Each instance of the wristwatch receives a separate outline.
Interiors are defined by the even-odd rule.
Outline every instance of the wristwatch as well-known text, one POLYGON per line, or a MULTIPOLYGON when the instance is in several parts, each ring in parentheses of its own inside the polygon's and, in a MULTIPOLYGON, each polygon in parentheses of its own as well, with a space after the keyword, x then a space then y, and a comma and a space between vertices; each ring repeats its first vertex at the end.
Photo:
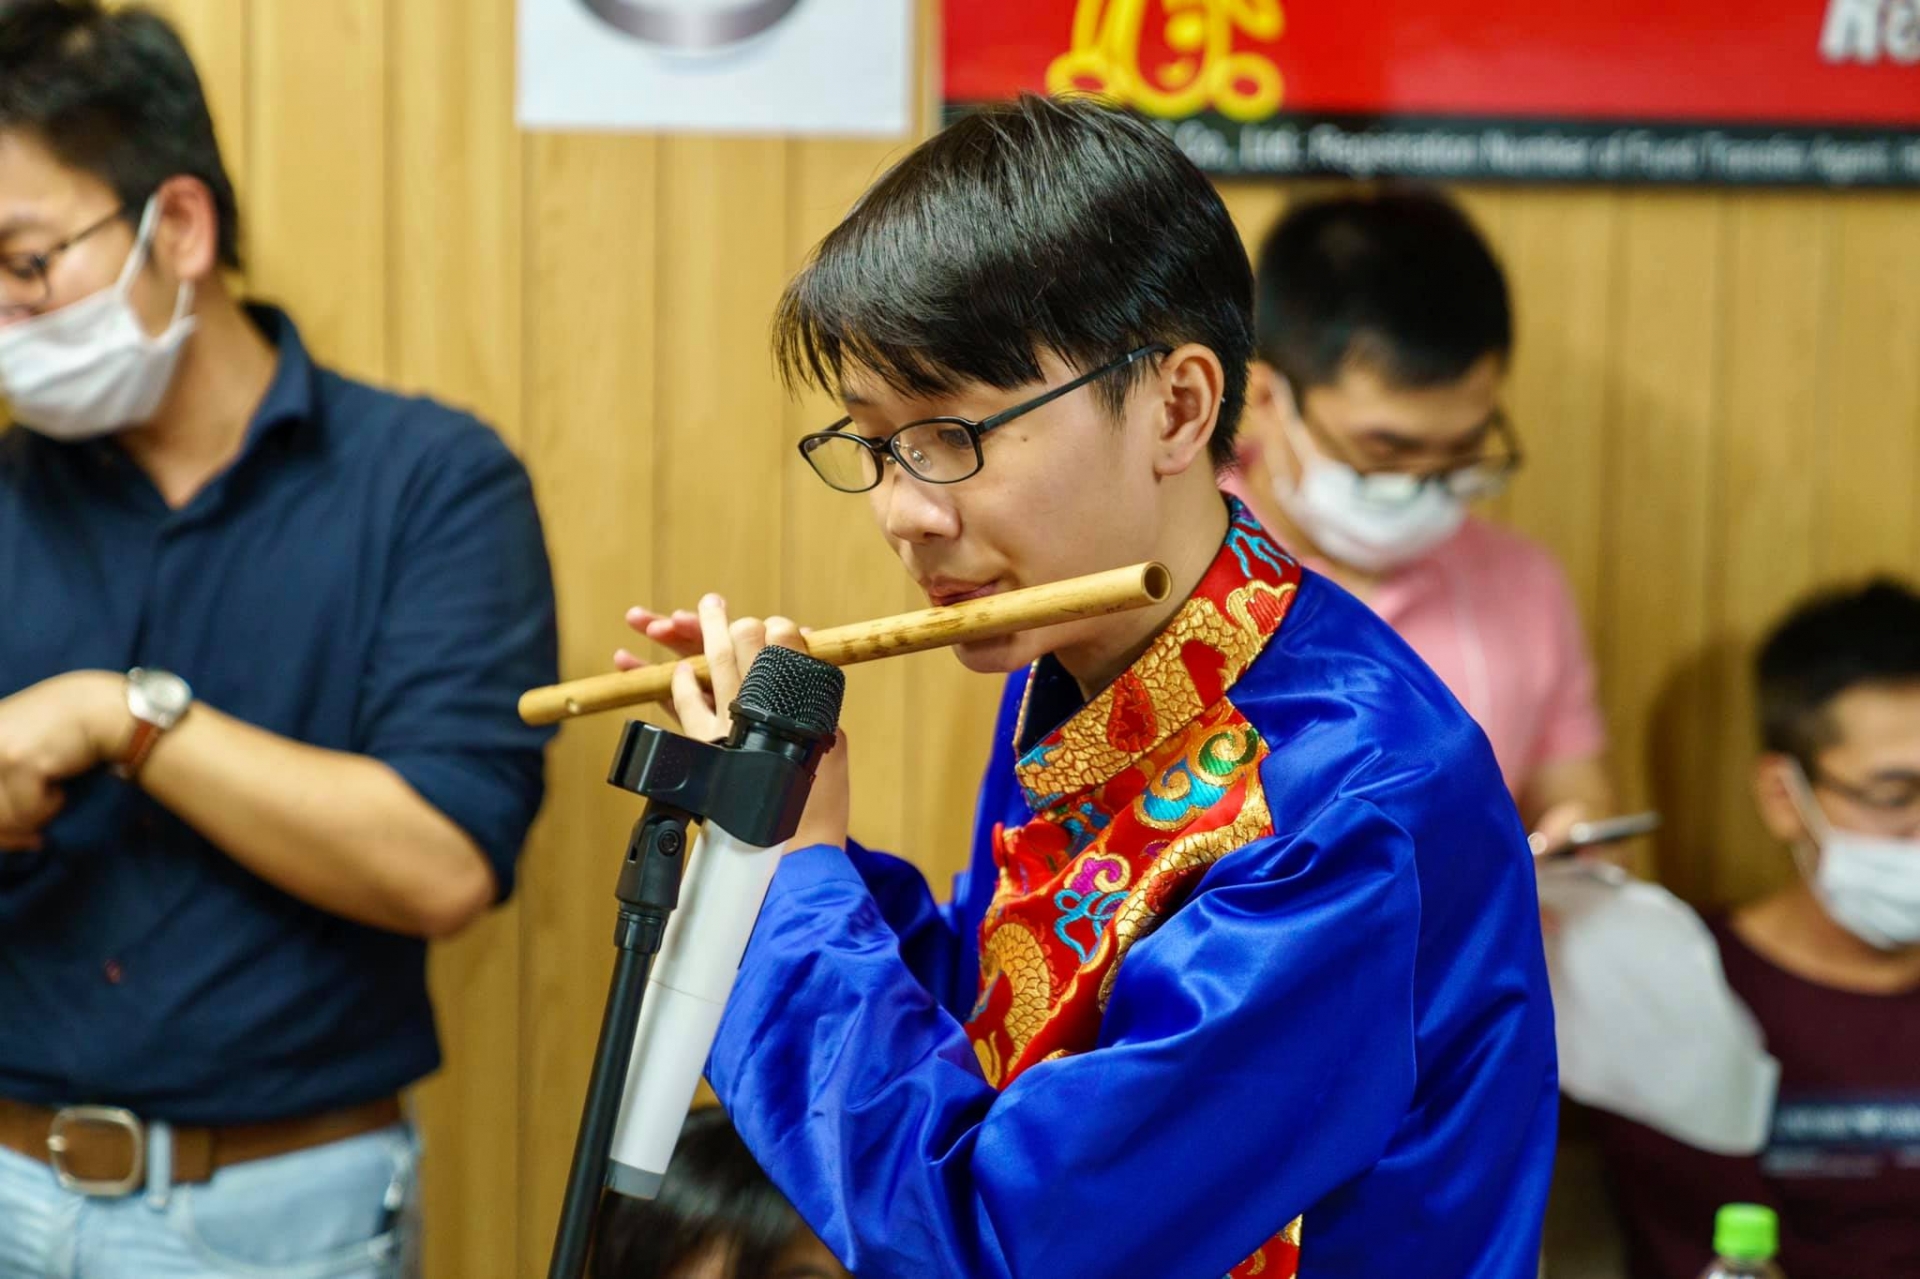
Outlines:
POLYGON ((134 733, 124 756, 115 766, 116 775, 129 780, 136 776, 162 734, 175 726, 187 712, 193 701, 192 689, 184 679, 165 670, 136 667, 127 673, 126 692, 128 707, 135 721, 134 733))

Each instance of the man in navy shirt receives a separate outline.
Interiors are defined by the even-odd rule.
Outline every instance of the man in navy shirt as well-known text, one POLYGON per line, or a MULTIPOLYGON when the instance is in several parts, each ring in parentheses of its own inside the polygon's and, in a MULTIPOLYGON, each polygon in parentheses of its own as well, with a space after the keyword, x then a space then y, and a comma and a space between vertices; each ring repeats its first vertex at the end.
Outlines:
POLYGON ((544 734, 517 722, 516 693, 555 677, 554 601, 527 474, 495 435, 464 414, 358 385, 315 365, 286 315, 239 304, 220 275, 238 262, 235 204, 193 65, 174 32, 153 15, 80 0, 0 1, 0 388, 16 425, 0 434, 0 1277, 399 1273, 414 1149, 395 1098, 440 1060, 424 974, 426 940, 453 934, 510 891, 515 858, 541 798, 544 734))

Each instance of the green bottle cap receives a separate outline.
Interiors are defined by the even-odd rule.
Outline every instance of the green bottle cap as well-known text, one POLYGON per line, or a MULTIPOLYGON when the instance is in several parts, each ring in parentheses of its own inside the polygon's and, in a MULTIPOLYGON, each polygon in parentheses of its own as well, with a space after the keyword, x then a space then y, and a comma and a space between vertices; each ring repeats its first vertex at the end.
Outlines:
POLYGON ((1730 1204, 1719 1208, 1715 1222, 1714 1244, 1715 1252, 1727 1259, 1737 1261, 1765 1261, 1775 1257, 1778 1244, 1778 1228, 1776 1213, 1768 1207, 1750 1204, 1730 1204))

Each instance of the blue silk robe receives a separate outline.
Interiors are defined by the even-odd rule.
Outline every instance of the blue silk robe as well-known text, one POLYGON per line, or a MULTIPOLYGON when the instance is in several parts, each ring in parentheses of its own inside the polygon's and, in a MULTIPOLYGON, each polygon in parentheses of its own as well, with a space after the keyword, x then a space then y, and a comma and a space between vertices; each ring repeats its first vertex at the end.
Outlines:
POLYGON ((811 847, 788 855, 773 883, 710 1060, 709 1077, 752 1151, 818 1234, 861 1279, 1290 1276, 1533 1279, 1554 1145, 1557 1100, 1552 1029, 1530 853, 1487 741, 1431 671, 1356 599, 1298 566, 1235 504, 1229 534, 1200 588, 1137 664, 1087 705, 1050 658, 1011 682, 981 793, 972 864, 943 906, 906 862, 860 848, 811 847))

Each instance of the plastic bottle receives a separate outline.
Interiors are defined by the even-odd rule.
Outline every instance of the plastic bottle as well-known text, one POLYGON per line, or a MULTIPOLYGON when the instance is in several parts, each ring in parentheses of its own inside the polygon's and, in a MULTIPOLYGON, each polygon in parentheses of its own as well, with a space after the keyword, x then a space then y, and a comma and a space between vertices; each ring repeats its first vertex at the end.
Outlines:
POLYGON ((1778 1226, 1776 1214, 1767 1207, 1750 1204, 1729 1204, 1720 1208, 1716 1214, 1714 1237, 1715 1259, 1701 1275, 1699 1279, 1786 1279, 1774 1261, 1778 1245, 1778 1226))

